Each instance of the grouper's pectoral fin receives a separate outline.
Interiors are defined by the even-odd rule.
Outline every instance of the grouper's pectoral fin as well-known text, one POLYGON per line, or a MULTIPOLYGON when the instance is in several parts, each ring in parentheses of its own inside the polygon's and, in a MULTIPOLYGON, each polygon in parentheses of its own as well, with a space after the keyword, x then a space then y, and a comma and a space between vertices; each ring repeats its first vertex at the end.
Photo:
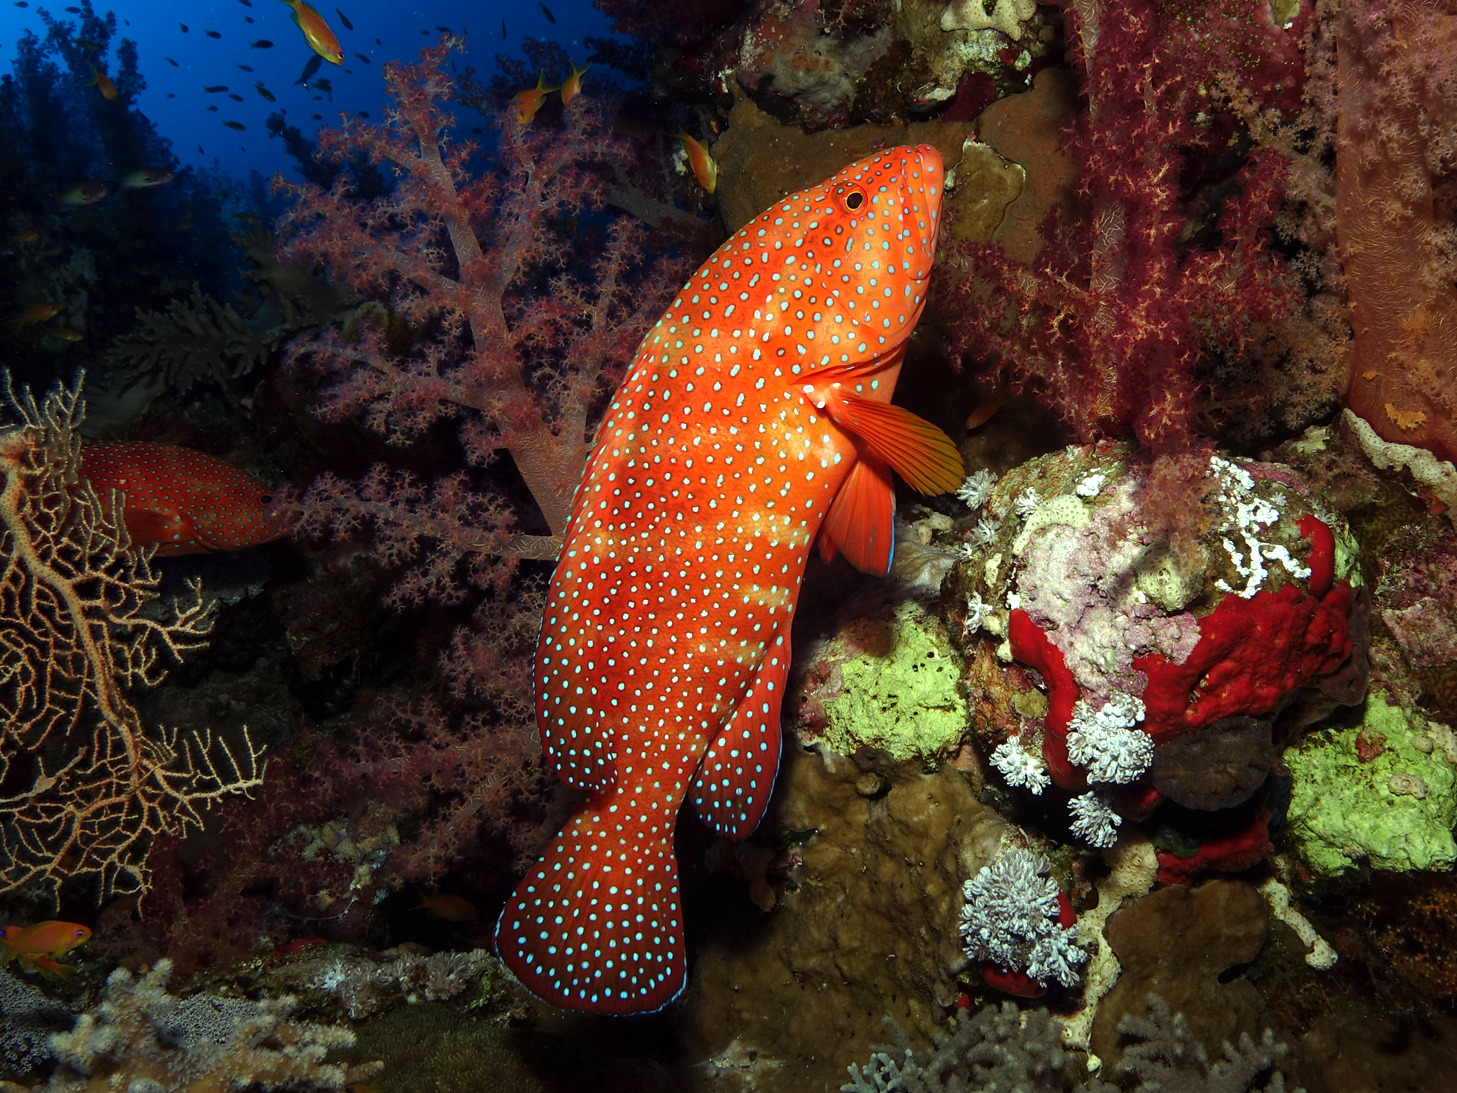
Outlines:
POLYGON ((827 562, 839 554, 860 571, 877 575, 888 573, 893 552, 895 497, 890 471, 886 464, 871 456, 862 455, 856 462, 831 504, 821 528, 818 543, 821 558, 827 562))
POLYGON ((857 394, 841 384, 832 384, 822 395, 825 411, 836 424, 856 438, 870 456, 882 461, 919 493, 931 495, 952 492, 960 486, 965 474, 960 454, 953 442, 939 427, 901 407, 857 394))
POLYGON ((769 800, 780 757, 780 711, 789 662, 789 627, 787 621, 765 653, 764 661, 744 697, 706 752, 688 792, 701 819, 716 832, 735 841, 748 837, 758 825, 769 800))
POLYGON ((856 393, 849 384, 829 375, 806 387, 806 396, 855 441, 856 461, 830 506, 821 529, 819 547, 822 559, 829 561, 838 553, 863 572, 881 575, 889 571, 893 550, 894 486, 890 475, 893 471, 919 492, 933 495, 957 490, 965 474, 959 452, 950 438, 935 425, 898 406, 856 393))

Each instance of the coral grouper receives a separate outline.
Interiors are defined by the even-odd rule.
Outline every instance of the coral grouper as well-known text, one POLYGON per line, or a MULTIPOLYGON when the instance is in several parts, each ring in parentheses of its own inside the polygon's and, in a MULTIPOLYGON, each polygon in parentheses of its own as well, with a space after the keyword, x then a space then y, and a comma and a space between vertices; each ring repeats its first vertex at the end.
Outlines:
POLYGON ((893 149, 854 164, 819 186, 792 195, 742 228, 697 272, 647 338, 603 422, 575 503, 546 607, 535 665, 536 710, 548 760, 567 783, 590 792, 587 801, 510 899, 496 928, 499 955, 530 990, 561 1007, 630 1014, 657 1009, 681 992, 687 973, 672 832, 685 793, 712 829, 734 839, 750 834, 765 810, 778 762, 780 706, 789 659, 790 626, 811 541, 870 572, 889 568, 894 503, 891 469, 924 493, 954 490, 962 478, 959 454, 941 430, 889 403, 911 332, 921 314, 935 248, 944 171, 938 152, 925 146, 893 149))

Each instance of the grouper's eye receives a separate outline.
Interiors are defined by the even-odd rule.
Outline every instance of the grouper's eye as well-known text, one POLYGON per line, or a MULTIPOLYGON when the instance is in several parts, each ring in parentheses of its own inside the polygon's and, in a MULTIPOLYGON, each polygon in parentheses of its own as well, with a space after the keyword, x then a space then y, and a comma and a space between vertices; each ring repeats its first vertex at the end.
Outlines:
POLYGON ((846 212, 858 212, 864 205, 866 201, 866 194, 861 189, 853 189, 839 196, 841 203, 846 212))

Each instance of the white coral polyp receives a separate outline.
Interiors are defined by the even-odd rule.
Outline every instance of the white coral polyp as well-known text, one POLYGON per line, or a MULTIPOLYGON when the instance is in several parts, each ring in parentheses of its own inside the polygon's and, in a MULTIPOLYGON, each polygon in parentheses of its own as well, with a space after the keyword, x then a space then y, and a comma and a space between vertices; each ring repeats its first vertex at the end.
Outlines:
POLYGON ((987 962, 1009 971, 1022 971, 1044 985, 1054 980, 1066 987, 1078 983, 1077 966, 1086 961, 1086 953, 1076 947, 1077 926, 1064 929, 1059 922, 1060 905, 1058 884, 1043 875, 1050 867, 1046 859, 1022 847, 1005 850, 963 885, 965 903, 960 913, 962 939, 968 959, 987 962))
POLYGON ((1083 699, 1075 704, 1067 738, 1069 759, 1087 771, 1091 781, 1124 784, 1132 783, 1147 770, 1152 761, 1154 744, 1149 734, 1135 727, 1145 716, 1144 704, 1137 696, 1116 693, 1100 708, 1094 709, 1083 699))
POLYGON ((1069 808, 1074 817, 1071 827, 1073 833, 1094 847, 1103 848, 1112 846, 1116 842, 1118 829, 1122 818, 1112 808, 1103 795, 1095 791, 1090 791, 1069 801, 1069 808))

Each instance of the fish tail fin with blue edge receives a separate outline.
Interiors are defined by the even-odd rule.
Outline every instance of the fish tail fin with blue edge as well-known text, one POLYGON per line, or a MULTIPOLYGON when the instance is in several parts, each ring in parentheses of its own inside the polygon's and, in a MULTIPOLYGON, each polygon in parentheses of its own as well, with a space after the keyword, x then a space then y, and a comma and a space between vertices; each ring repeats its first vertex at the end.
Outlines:
POLYGON ((675 814, 625 816, 625 794, 613 789, 580 811, 509 899, 496 926, 496 948, 505 966, 535 995, 561 1008, 620 1014, 639 1014, 660 1009, 680 994, 686 981, 682 912, 673 842, 675 814))

